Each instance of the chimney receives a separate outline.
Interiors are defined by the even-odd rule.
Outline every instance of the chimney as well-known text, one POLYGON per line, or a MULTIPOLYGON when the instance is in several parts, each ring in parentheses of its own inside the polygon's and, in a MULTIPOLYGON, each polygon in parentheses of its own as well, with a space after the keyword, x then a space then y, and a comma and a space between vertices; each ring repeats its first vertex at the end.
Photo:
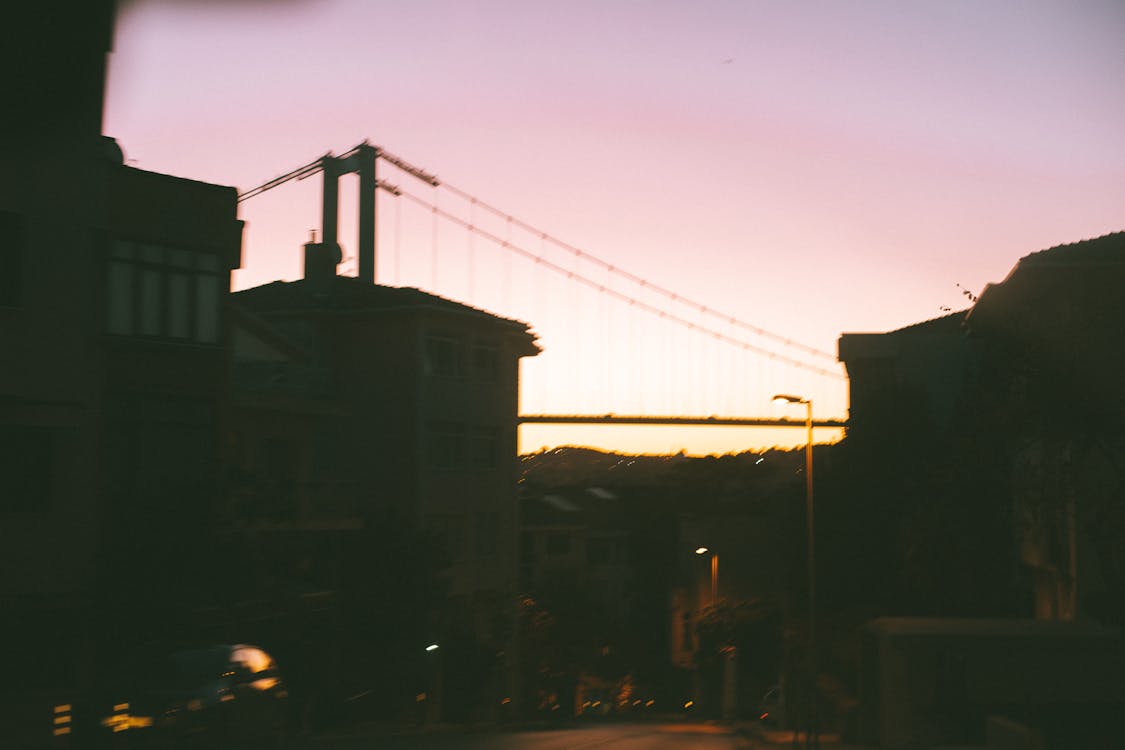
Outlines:
POLYGON ((336 267, 342 260, 342 253, 338 244, 334 242, 309 242, 304 245, 304 279, 318 291, 328 291, 332 280, 336 275, 336 267))

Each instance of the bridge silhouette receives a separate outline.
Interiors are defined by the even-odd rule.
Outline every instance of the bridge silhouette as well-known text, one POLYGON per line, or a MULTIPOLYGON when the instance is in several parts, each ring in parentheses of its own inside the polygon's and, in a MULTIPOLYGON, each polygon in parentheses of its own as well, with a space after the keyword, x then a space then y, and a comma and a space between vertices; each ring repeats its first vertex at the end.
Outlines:
MULTIPOLYGON (((321 226, 322 242, 338 242, 339 178, 353 174, 358 178, 357 256, 345 258, 344 271, 354 262, 356 276, 367 281, 417 287, 500 315, 530 322, 538 336, 544 352, 522 362, 520 424, 637 425, 731 427, 805 427, 805 420, 769 415, 773 393, 796 392, 813 401, 818 410, 846 410, 846 378, 834 355, 725 313, 565 241, 494 206, 366 140, 339 155, 329 153, 239 194, 240 204, 296 180, 322 175, 321 226)), ((836 416, 812 420, 815 427, 842 429, 846 420, 836 416)))

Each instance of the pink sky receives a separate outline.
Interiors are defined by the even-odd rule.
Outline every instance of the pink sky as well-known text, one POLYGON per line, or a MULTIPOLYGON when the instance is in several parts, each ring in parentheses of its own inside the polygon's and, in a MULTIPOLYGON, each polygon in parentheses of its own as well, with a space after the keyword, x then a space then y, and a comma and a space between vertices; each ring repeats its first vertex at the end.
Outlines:
MULTIPOLYGON (((1125 228, 1125 44, 1125 6, 1118 2, 567 2, 364 2, 360 0, 221 3, 133 2, 119 19, 104 126, 138 167, 246 188, 366 138, 560 239, 733 316, 832 353, 840 332, 891 330, 963 306, 956 284, 978 291, 1028 252, 1125 228)), ((524 410, 801 416, 767 403, 777 390, 812 394, 820 417, 846 415, 846 384, 735 357, 728 348, 702 342, 501 258, 499 249, 442 226, 436 292, 527 321, 540 333, 546 352, 525 366, 524 410)), ((247 228, 238 288, 299 275, 299 246, 318 223, 318 179, 283 186, 242 206, 247 228)), ((804 436, 767 430, 523 427, 523 448, 580 443, 624 451, 721 452, 800 442, 804 436)), ((417 208, 380 197, 380 282, 432 288, 432 219, 417 208)), ((354 246, 354 187, 344 181, 340 241, 354 246)), ((385 170, 384 175, 427 197, 431 190, 385 170)))

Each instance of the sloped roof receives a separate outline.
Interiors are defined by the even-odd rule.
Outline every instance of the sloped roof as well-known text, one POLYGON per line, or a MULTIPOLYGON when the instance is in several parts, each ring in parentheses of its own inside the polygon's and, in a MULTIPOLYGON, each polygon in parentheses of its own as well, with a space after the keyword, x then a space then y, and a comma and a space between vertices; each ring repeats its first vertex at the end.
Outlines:
POLYGON ((909 325, 889 332, 891 334, 908 334, 926 328, 953 327, 959 327, 969 311, 968 307, 967 309, 954 312, 941 316, 909 325))
POLYGON ((1116 283, 1125 269, 1125 232, 1116 232, 1095 238, 1055 246, 1026 255, 1016 263, 1002 282, 987 285, 965 320, 970 327, 978 327, 984 317, 996 315, 999 309, 1014 307, 1055 309, 1063 298, 1075 307, 1088 307, 1106 302, 1098 299, 1108 292, 1120 298, 1116 283), (1107 284, 1117 291, 1104 289, 1107 284))
POLYGON ((483 310, 411 287, 396 287, 372 284, 354 277, 334 276, 325 283, 310 284, 309 280, 277 281, 233 293, 237 303, 258 313, 289 312, 353 312, 427 309, 490 319, 525 332, 529 329, 529 324, 513 319, 505 318, 483 310))
POLYGON ((934 335, 948 336, 959 332, 967 316, 968 310, 963 310, 910 325, 884 333, 842 333, 837 341, 838 359, 846 363, 854 359, 873 357, 881 358, 897 356, 900 348, 900 342, 918 339, 927 340, 934 335))
POLYGON ((1031 265, 1048 264, 1125 263, 1125 230, 1085 240, 1055 246, 1026 255, 1017 263, 1017 267, 1031 265))

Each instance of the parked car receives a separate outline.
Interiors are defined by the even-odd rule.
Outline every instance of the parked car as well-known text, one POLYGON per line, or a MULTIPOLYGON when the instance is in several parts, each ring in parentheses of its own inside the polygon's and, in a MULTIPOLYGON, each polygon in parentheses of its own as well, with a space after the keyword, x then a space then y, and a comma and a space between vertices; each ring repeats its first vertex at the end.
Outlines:
POLYGON ((284 746, 289 733, 288 694, 274 659, 262 649, 250 645, 236 644, 177 651, 164 654, 147 652, 134 659, 106 684, 92 707, 90 734, 98 747, 109 747, 257 748, 273 750, 284 746))

